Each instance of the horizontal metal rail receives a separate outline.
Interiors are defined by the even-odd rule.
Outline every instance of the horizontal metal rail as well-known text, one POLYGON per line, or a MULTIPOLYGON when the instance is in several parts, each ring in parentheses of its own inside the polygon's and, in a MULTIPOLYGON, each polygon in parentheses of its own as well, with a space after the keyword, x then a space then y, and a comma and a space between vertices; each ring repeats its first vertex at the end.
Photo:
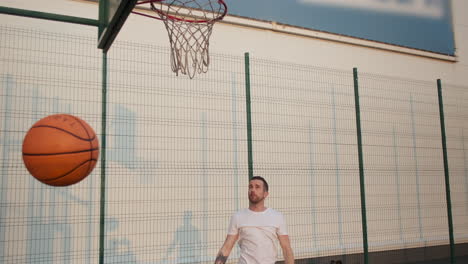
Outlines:
POLYGON ((0 6, 0 14, 6 14, 26 17, 42 19, 55 21, 71 23, 84 25, 91 26, 99 26, 99 20, 85 18, 70 16, 56 14, 36 11, 20 9, 0 6))

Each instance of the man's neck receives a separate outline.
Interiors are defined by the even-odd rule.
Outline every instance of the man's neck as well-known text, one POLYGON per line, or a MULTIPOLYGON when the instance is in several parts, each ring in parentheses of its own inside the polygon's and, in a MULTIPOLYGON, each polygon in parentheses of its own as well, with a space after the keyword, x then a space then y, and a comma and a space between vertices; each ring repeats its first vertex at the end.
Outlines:
POLYGON ((249 208, 251 211, 258 212, 262 212, 266 210, 267 209, 264 205, 264 203, 253 204, 251 203, 249 204, 249 208))

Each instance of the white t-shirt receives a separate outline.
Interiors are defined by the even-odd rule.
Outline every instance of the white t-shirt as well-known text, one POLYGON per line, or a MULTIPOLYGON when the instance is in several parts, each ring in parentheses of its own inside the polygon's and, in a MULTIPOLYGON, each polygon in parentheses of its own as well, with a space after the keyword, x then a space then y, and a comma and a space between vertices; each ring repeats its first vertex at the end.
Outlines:
POLYGON ((283 215, 281 213, 269 208, 262 212, 254 212, 247 208, 239 211, 232 216, 228 230, 228 235, 235 235, 239 233, 239 244, 241 251, 239 262, 239 264, 274 264, 277 259, 277 247, 278 235, 288 235, 285 222, 283 215))

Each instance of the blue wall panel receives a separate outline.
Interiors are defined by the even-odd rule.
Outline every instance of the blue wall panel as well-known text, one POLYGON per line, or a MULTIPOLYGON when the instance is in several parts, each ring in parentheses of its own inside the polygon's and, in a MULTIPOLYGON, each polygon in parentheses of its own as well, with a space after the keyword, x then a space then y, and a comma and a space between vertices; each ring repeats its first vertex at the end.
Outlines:
POLYGON ((235 15, 262 20, 273 21, 283 24, 302 27, 396 45, 450 55, 454 55, 455 51, 450 6, 449 0, 311 0, 226 0, 231 15, 235 15))

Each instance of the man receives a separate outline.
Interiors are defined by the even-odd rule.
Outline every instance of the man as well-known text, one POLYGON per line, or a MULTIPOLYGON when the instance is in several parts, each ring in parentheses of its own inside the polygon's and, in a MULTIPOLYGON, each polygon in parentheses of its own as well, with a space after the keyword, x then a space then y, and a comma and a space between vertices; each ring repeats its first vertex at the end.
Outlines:
POLYGON ((222 264, 226 263, 228 257, 236 241, 239 239, 240 255, 239 264, 274 264, 277 259, 277 250, 276 241, 278 240, 283 252, 285 260, 285 264, 294 264, 294 259, 283 215, 275 210, 265 207, 265 199, 268 195, 268 184, 264 178, 255 175, 249 182, 248 196, 249 200, 249 208, 241 210, 232 216, 228 230, 228 234, 215 260, 215 264, 222 264))

